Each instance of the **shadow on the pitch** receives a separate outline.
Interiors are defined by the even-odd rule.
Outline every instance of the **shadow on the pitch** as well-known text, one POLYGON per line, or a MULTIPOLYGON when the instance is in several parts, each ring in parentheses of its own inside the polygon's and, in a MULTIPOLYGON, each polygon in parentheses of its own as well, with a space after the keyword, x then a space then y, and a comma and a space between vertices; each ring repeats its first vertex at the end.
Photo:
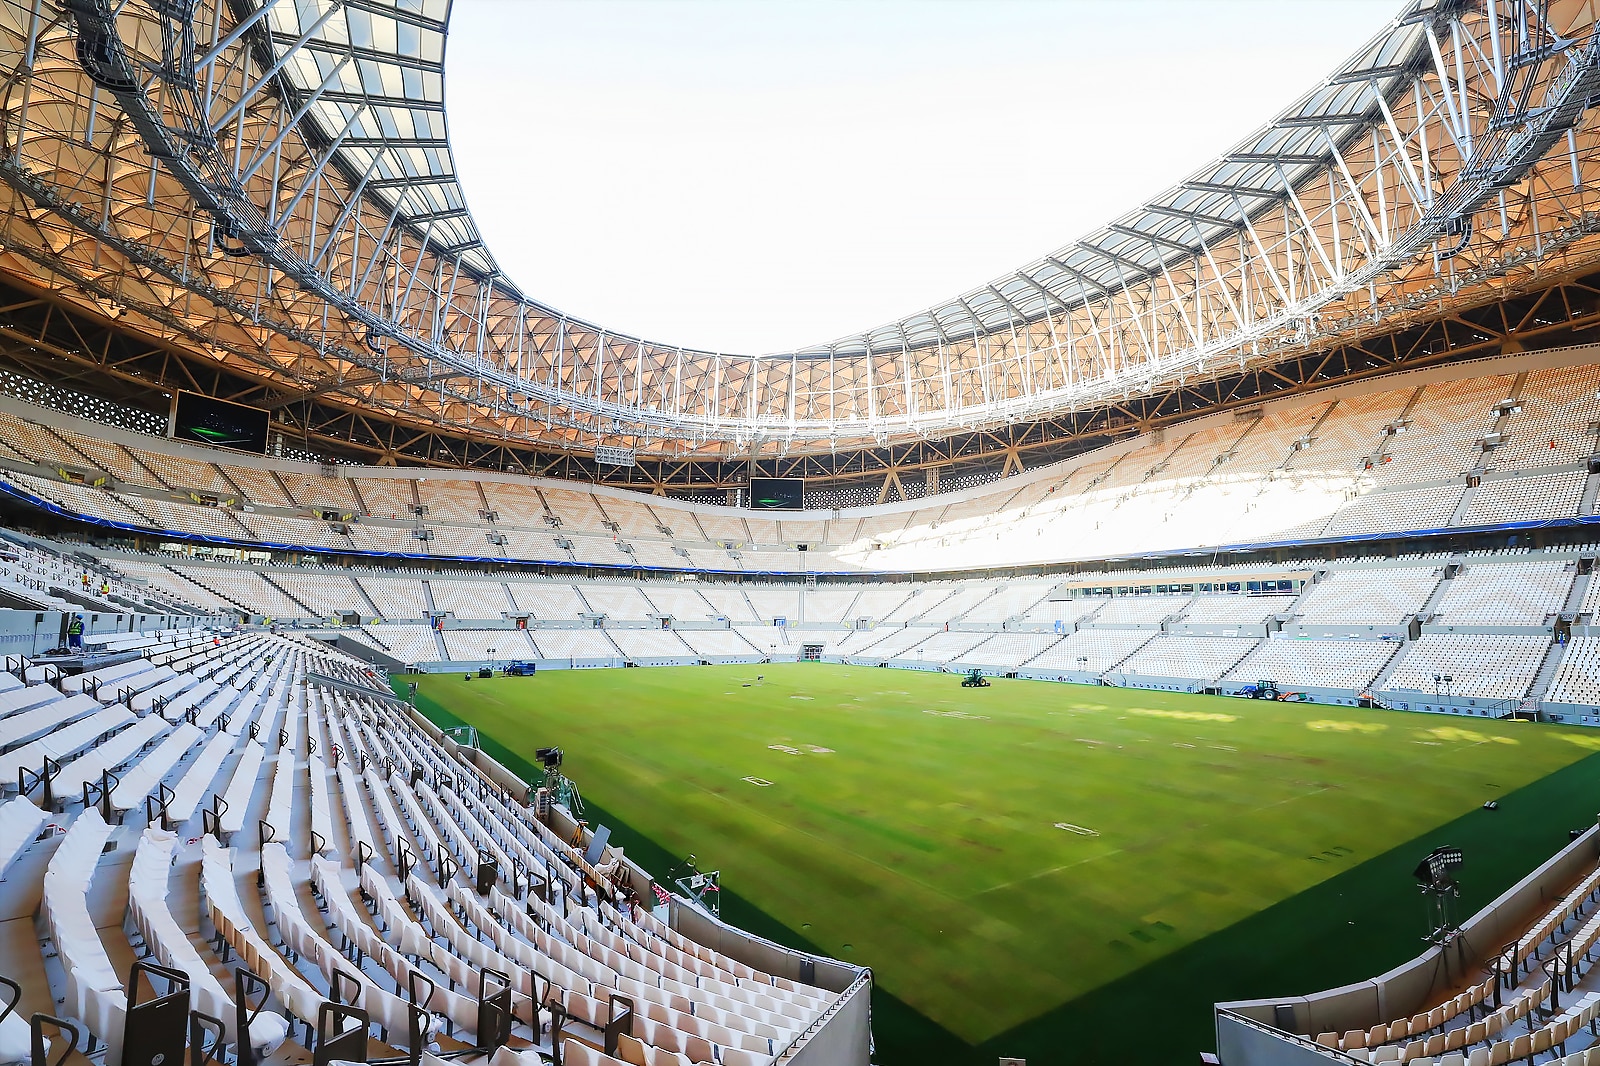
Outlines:
MULTIPOLYGON (((1593 825, 1600 802, 1600 755, 1596 753, 1502 797, 1498 811, 1475 810, 973 1047, 881 988, 873 987, 874 1061, 882 1066, 992 1066, 998 1056, 1014 1056, 1037 1064, 1115 1062, 1136 1066, 1198 1061, 1198 1052, 1214 1050, 1213 1002, 1299 995, 1371 978, 1420 953, 1425 915, 1411 873, 1418 859, 1441 843, 1462 847, 1466 853, 1458 915, 1465 917, 1486 905, 1568 843, 1568 830, 1593 825)), ((721 915, 728 923, 794 949, 826 955, 806 938, 726 888, 721 892, 721 915)), ((645 869, 663 876, 682 861, 607 811, 586 800, 586 818, 611 827, 613 841, 645 869)), ((540 780, 543 771, 480 730, 483 751, 526 780, 540 780)), ((447 727, 466 723, 432 699, 419 694, 417 706, 435 724, 447 727)), ((1075 963, 1066 953, 1059 963, 1065 971, 1075 963)))

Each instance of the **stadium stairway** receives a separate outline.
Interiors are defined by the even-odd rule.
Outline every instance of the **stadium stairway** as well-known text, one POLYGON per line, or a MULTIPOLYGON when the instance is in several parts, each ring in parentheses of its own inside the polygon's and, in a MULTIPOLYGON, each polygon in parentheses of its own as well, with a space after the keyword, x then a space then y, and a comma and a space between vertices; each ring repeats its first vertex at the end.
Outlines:
POLYGON ((356 588, 362 598, 362 604, 371 612, 362 611, 366 616, 374 619, 382 617, 383 613, 378 607, 367 589, 362 584, 359 577, 352 575, 352 583, 356 588))
POLYGON ((1393 641, 1393 649, 1381 668, 1367 687, 1367 692, 1379 692, 1401 663, 1410 644, 1409 640, 1393 641))
POLYGON ((1587 566, 1581 561, 1561 611, 1561 616, 1569 621, 1576 620, 1593 579, 1593 560, 1589 560, 1587 566))
POLYGON ((1328 577, 1328 571, 1320 568, 1312 572, 1302 585, 1292 601, 1278 614, 1283 618, 1293 620, 1299 620, 1302 615, 1305 602, 1320 583, 1328 577))
POLYGON ((1525 696, 1525 701, 1539 701, 1544 698, 1554 680, 1566 649, 1566 645, 1553 640, 1546 651, 1525 696))
POLYGON ((1462 523, 1469 512, 1482 486, 1468 483, 1446 523, 1453 526, 1462 523))
POLYGON ((312 609, 299 597, 295 595, 293 591, 278 580, 264 572, 258 571, 265 582, 276 589, 304 611, 307 617, 319 617, 323 613, 312 609))
POLYGON ((746 592, 741 589, 739 595, 744 601, 747 608, 750 612, 752 617, 761 618, 761 614, 756 608, 754 603, 746 592))
POLYGON ((1581 516, 1587 516, 1597 514, 1597 504, 1600 504, 1600 471, 1591 471, 1588 476, 1581 493, 1577 514, 1581 516))
POLYGON ((164 568, 171 572, 180 581, 187 581, 203 589, 214 596, 218 602, 232 605, 235 609, 247 616, 257 613, 254 609, 223 593, 213 586, 195 576, 181 572, 174 565, 166 564, 164 568))
POLYGON ((1415 618, 1416 622, 1426 622, 1434 617, 1438 605, 1450 589, 1450 583, 1456 574, 1460 572, 1462 564, 1460 558, 1453 558, 1445 563, 1440 580, 1421 608, 1417 612, 1415 618))
POLYGON ((1109 667, 1101 672, 1101 677, 1106 678, 1119 672, 1124 665, 1154 640, 1162 634, 1163 630, 1159 628, 1150 633, 1149 637, 1141 642, 1126 655, 1119 659, 1109 667))

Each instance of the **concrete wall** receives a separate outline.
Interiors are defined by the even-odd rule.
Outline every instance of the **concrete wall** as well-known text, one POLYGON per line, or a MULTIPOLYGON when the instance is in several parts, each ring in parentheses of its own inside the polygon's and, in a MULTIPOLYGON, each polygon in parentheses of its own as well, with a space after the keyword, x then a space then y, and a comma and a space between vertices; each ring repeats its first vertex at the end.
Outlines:
POLYGON ((1327 1066, 1330 1060, 1352 1064, 1355 1060, 1343 1055, 1283 1037, 1252 1024, 1248 1019, 1219 1012, 1216 1021, 1216 1035, 1219 1060, 1226 1066, 1327 1066))
MULTIPOLYGON (((63 612, 0 609, 0 655, 19 655, 31 657, 50 651, 62 643, 66 616, 63 612)), ((81 611, 85 625, 85 635, 140 633, 208 625, 231 624, 217 616, 193 618, 185 616, 97 612, 81 611)))
POLYGON ((674 897, 669 910, 668 924, 683 935, 718 952, 768 974, 814 985, 836 992, 843 992, 858 980, 863 972, 862 968, 829 958, 788 948, 727 924, 679 897, 674 897), (812 971, 809 976, 805 972, 808 963, 812 971))
POLYGON ((1410 711, 1493 717, 1503 713, 1508 709, 1508 703, 1513 705, 1521 701, 1496 698, 1453 696, 1400 688, 1384 688, 1378 695, 1392 709, 1410 711))
MULTIPOLYGON (((1467 980, 1482 980, 1483 952, 1512 941, 1532 920, 1564 896, 1581 875, 1600 861, 1600 827, 1590 827, 1586 832, 1461 925, 1461 935, 1446 949, 1432 947, 1413 959, 1373 979, 1304 996, 1217 1003, 1219 1042, 1226 1011, 1272 1027, 1285 1023, 1291 1032, 1311 1036, 1324 1032, 1343 1032, 1409 1016, 1433 1004, 1467 980)), ((1237 1062, 1223 1056, 1223 1066, 1243 1066, 1266 1059, 1252 1058, 1237 1062)))
POLYGON ((869 1066, 871 1045, 870 1008, 871 979, 869 974, 850 990, 843 1002, 827 1015, 820 1029, 807 1033, 797 1048, 789 1055, 779 1057, 779 1063, 792 1063, 796 1066, 869 1066))

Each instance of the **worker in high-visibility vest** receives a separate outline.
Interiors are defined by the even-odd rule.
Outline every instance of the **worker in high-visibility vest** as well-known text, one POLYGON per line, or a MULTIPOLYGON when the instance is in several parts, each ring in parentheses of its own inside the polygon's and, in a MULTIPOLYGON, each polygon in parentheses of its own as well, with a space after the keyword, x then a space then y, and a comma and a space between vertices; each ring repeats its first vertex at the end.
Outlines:
POLYGON ((76 649, 81 650, 83 646, 84 623, 81 615, 75 613, 69 622, 67 632, 69 649, 76 649))

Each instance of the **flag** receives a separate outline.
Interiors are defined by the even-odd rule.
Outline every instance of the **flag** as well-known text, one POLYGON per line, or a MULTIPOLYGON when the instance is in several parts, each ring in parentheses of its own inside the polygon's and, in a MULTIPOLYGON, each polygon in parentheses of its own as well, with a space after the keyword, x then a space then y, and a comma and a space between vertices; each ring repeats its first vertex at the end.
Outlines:
POLYGON ((666 905, 670 903, 670 895, 658 884, 652 882, 650 887, 655 896, 662 905, 666 905))

